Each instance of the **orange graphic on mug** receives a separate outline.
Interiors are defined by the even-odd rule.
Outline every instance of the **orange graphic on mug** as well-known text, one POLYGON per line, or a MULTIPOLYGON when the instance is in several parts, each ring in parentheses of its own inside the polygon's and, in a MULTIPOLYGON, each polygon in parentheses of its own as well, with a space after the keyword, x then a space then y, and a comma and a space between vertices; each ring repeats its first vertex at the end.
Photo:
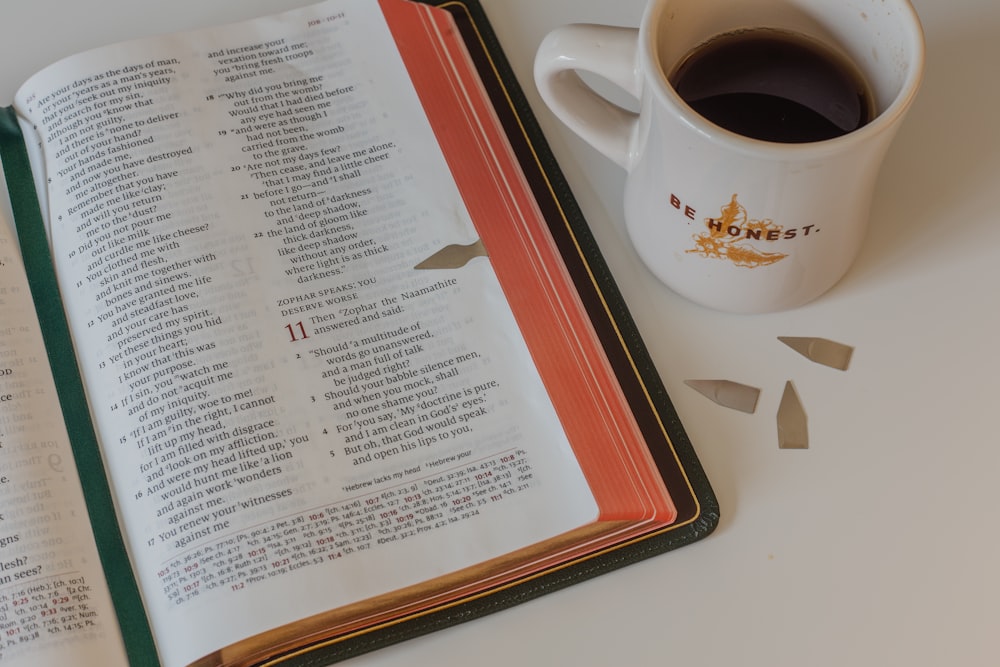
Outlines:
POLYGON ((782 253, 760 251, 750 243, 755 240, 773 241, 782 238, 783 227, 768 219, 758 220, 750 219, 745 208, 739 202, 735 193, 730 202, 721 208, 720 218, 705 218, 707 231, 692 236, 696 247, 686 251, 706 258, 727 260, 740 267, 755 268, 776 263, 788 255, 782 253))

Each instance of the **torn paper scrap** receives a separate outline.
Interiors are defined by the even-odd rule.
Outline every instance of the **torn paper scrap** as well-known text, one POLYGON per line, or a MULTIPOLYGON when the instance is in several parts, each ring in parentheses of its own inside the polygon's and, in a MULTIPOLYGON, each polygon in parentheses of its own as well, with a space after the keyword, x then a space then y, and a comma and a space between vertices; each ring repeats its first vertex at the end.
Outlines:
POLYGON ((418 264, 414 268, 419 270, 434 269, 456 269, 463 266, 475 257, 484 257, 488 255, 481 239, 467 245, 453 244, 446 246, 418 264))
POLYGON ((779 449, 808 449, 808 438, 807 417, 800 400, 791 381, 787 381, 784 390, 777 413, 777 426, 779 445, 779 449))
POLYGON ((760 392, 758 388, 727 380, 685 380, 686 384, 719 405, 750 414, 754 413, 760 392))
POLYGON ((844 371, 848 368, 853 351, 853 347, 837 342, 822 338, 804 337, 789 337, 779 336, 778 339, 813 362, 844 371))

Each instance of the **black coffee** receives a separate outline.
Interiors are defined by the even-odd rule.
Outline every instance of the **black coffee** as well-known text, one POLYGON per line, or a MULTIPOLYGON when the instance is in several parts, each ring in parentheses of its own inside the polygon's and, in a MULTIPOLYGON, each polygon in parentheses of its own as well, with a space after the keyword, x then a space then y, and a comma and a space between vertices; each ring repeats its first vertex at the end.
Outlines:
POLYGON ((669 78, 676 91, 699 114, 719 126, 748 137, 774 142, 797 143, 820 141, 844 135, 865 125, 873 116, 873 103, 867 85, 855 66, 838 53, 818 42, 799 34, 773 29, 751 29, 721 35, 700 46, 685 58, 669 78))

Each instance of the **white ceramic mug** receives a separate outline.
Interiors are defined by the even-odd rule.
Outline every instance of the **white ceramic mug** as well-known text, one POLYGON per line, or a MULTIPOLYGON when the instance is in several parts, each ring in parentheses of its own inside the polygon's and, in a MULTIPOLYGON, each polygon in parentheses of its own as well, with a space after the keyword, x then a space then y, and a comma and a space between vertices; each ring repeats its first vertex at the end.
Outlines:
POLYGON ((918 17, 907 0, 651 0, 638 29, 578 24, 555 29, 541 44, 535 62, 535 80, 542 98, 560 120, 601 152, 627 170, 624 199, 626 226, 638 254, 656 276, 675 291, 700 304, 729 312, 758 313, 792 308, 812 300, 833 286, 847 271, 858 252, 867 226, 871 199, 881 161, 917 91, 923 72, 924 42, 918 17), (845 53, 863 74, 873 95, 876 116, 869 123, 843 136, 809 143, 777 143, 749 138, 716 126, 687 106, 666 78, 688 53, 717 35, 758 26, 786 30, 812 37, 845 53), (577 74, 584 70, 609 80, 638 100, 638 114, 620 108, 589 88, 577 74))

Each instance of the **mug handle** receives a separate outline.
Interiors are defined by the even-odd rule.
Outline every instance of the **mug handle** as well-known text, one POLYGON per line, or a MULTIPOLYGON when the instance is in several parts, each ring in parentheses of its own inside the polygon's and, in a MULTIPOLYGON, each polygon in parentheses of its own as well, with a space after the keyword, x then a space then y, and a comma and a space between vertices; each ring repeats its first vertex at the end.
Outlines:
POLYGON ((577 70, 590 72, 613 83, 638 100, 642 89, 642 75, 637 61, 638 29, 590 24, 572 24, 555 29, 545 37, 539 47, 534 64, 534 78, 542 99, 563 123, 603 154, 627 170, 631 169, 633 158, 632 141, 638 122, 638 115, 614 104, 590 88, 578 75, 577 70))

